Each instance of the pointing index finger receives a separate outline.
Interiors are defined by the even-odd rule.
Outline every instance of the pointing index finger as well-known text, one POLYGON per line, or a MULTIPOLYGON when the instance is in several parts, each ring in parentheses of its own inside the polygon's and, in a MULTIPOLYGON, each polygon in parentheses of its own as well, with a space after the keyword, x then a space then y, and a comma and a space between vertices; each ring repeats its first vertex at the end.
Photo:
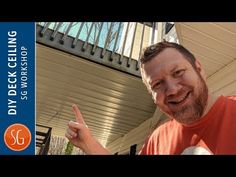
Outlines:
POLYGON ((78 105, 73 104, 72 107, 74 113, 76 118, 76 122, 86 125, 84 121, 83 117, 78 107, 76 106, 78 105))

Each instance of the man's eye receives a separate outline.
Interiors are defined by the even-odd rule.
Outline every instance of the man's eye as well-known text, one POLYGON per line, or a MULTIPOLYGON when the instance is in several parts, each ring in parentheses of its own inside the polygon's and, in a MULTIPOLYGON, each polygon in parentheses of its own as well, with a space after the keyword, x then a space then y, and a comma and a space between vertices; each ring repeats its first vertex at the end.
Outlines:
POLYGON ((174 72, 174 77, 178 77, 183 75, 185 71, 184 69, 180 69, 182 70, 178 70, 174 72))
POLYGON ((161 84, 161 82, 158 82, 154 84, 153 89, 154 90, 159 88, 161 84))

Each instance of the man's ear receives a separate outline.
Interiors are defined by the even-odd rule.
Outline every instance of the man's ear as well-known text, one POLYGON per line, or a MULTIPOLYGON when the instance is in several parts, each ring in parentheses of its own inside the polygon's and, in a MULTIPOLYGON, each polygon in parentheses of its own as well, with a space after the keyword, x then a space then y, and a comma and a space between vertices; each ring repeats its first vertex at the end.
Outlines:
POLYGON ((204 70, 200 62, 198 61, 200 60, 195 60, 195 65, 198 72, 200 73, 204 80, 206 80, 206 75, 204 70))
POLYGON ((143 67, 140 67, 141 76, 143 84, 145 85, 149 94, 152 95, 152 93, 150 89, 148 84, 147 83, 145 73, 143 69, 143 67))

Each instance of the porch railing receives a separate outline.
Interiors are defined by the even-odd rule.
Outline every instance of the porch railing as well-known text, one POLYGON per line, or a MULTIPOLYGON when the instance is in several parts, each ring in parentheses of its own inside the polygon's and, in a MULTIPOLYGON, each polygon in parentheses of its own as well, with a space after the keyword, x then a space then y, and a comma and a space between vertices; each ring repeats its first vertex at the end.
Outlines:
POLYGON ((164 38, 169 41, 170 40, 177 42, 177 37, 175 33, 171 32, 174 25, 173 23, 153 22, 39 22, 37 25, 37 42, 76 55, 81 57, 131 74, 140 77, 139 66, 139 61, 143 48, 147 47, 147 46, 162 40, 164 38))
POLYGON ((36 149, 38 149, 37 155, 47 155, 48 151, 49 151, 49 147, 51 138, 51 134, 52 128, 50 127, 37 124, 36 127, 36 149))

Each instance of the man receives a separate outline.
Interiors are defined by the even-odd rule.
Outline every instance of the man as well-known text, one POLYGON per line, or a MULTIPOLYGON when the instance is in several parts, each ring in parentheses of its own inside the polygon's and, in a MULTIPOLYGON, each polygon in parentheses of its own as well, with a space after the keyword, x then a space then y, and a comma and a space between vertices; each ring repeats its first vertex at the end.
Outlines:
MULTIPOLYGON (((140 153, 149 155, 156 154, 236 154, 236 143, 235 139, 236 133, 236 97, 216 96, 210 93, 207 87, 205 74, 201 65, 190 52, 181 45, 164 41, 151 46, 145 50, 141 59, 141 71, 142 79, 153 99, 155 103, 166 115, 170 117, 170 120, 159 127, 149 136, 140 153)), ((70 121, 66 134, 66 136, 75 146, 79 147, 89 154, 109 154, 109 152, 98 143, 91 135, 77 107, 74 104, 73 109, 76 115, 77 122, 70 121)))

